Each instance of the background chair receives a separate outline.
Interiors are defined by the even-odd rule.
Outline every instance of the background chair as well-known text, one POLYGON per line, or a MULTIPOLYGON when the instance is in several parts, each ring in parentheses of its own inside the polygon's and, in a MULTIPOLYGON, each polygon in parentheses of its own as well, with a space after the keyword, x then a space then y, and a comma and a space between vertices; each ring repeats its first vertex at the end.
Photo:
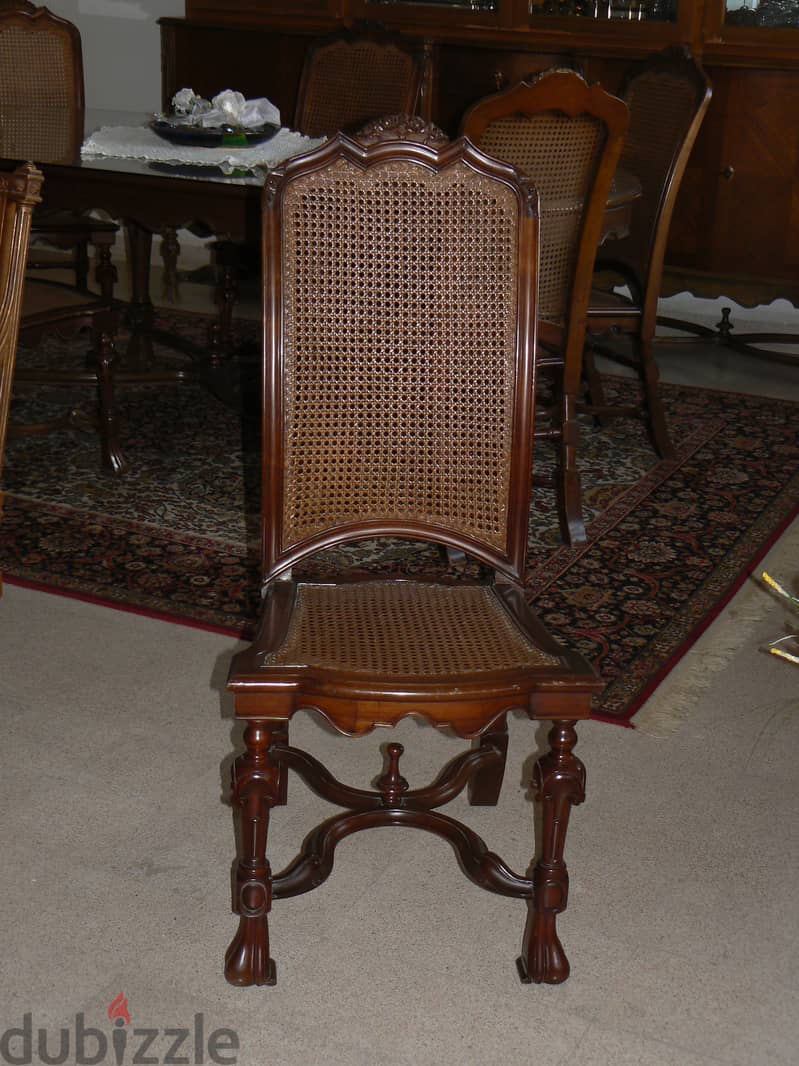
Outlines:
MULTIPOLYGON (((22 1, 0 5, 0 153, 7 159, 32 159, 40 163, 70 163, 79 159, 84 130, 84 91, 81 40, 76 26, 52 13, 46 8, 22 1)), ((65 212, 49 213, 41 207, 34 215, 28 270, 72 270, 77 288, 87 291, 90 247, 95 251, 95 277, 104 298, 112 298, 115 273, 110 254, 118 227, 113 223, 65 212)))
POLYGON ((405 113, 412 114, 419 109, 426 72, 426 59, 422 48, 397 36, 370 32, 347 32, 321 39, 310 45, 305 57, 296 106, 294 127, 310 137, 328 136, 340 131, 352 133, 367 122, 385 115, 405 113))
MULTIPOLYGON (((79 367, 49 366, 39 360, 27 360, 15 370, 14 385, 43 389, 90 385, 96 389, 98 414, 85 417, 73 406, 62 416, 33 424, 11 423, 12 434, 39 433, 86 422, 98 427, 103 467, 117 474, 124 469, 114 402, 114 336, 117 316, 110 306, 115 275, 110 252, 118 226, 87 217, 62 212, 49 214, 39 209, 34 213, 28 269, 73 269, 76 287, 27 277, 20 323, 20 343, 34 346, 52 332, 69 337, 83 330, 93 330, 93 342, 85 364, 79 367), (88 245, 96 250, 96 279, 101 291, 99 299, 87 290, 88 245), (73 252, 66 259, 63 250, 73 252)), ((7 158, 25 158, 43 162, 72 162, 78 158, 83 137, 84 98, 81 42, 76 26, 41 7, 22 2, 0 6, 0 153, 7 158)))
POLYGON ((557 398, 548 422, 536 435, 557 445, 557 466, 554 478, 539 476, 536 483, 556 486, 562 535, 570 543, 585 541, 577 458, 579 439, 577 408, 582 378, 582 355, 592 275, 606 204, 629 120, 626 104, 595 85, 590 87, 577 72, 553 70, 476 103, 464 114, 461 132, 486 152, 523 170, 537 187, 541 198, 541 265, 539 307, 541 356, 539 366, 556 374, 557 398))
POLYGON ((20 344, 36 348, 43 339, 53 334, 64 340, 70 340, 84 332, 91 337, 83 362, 77 365, 50 365, 34 354, 15 370, 14 381, 15 394, 25 389, 32 389, 39 395, 54 388, 58 393, 68 389, 69 402, 63 412, 44 421, 24 422, 15 417, 9 428, 13 436, 36 435, 68 428, 90 428, 99 434, 101 466, 114 475, 124 472, 127 466, 121 447, 115 393, 116 350, 114 340, 118 326, 118 312, 110 305, 59 284, 28 277, 25 283, 19 333, 20 344), (95 410, 87 414, 73 400, 74 391, 89 387, 95 394, 95 410))
MULTIPOLYGON (((15 362, 26 260, 28 252, 31 217, 35 205, 40 202, 41 173, 28 163, 12 174, 0 173, 0 474, 2 467, 15 362)), ((2 516, 3 497, 0 491, 0 519, 2 516)), ((0 593, 2 593, 2 574, 0 574, 0 593)))
POLYGON ((601 417, 631 415, 645 418, 656 450, 661 457, 672 456, 673 450, 658 390, 658 370, 653 347, 667 238, 677 194, 692 149, 711 98, 711 85, 703 70, 687 50, 674 46, 630 70, 623 94, 632 115, 620 165, 634 173, 642 185, 642 195, 633 206, 629 236, 605 248, 597 263, 597 284, 591 296, 588 319, 589 344, 586 349, 586 367, 590 388, 590 411, 601 417), (593 349, 632 365, 641 377, 643 405, 635 407, 608 406, 593 356, 593 349), (593 337, 609 332, 628 336, 632 349, 630 357, 601 345, 593 337), (613 291, 619 285, 629 286, 630 297, 613 291))
MULTIPOLYGON (((369 122, 388 115, 413 114, 420 106, 427 73, 427 63, 423 47, 393 34, 370 30, 339 32, 311 42, 306 51, 295 108, 293 128, 311 137, 329 136, 341 131, 353 134, 369 122)), ((212 242, 212 254, 218 271, 229 276, 244 269, 242 264, 258 260, 254 249, 223 240, 212 242)), ((170 268, 165 259, 165 277, 170 277, 170 268)), ((172 291, 176 293, 176 284, 170 282, 172 291)))
POLYGON ((437 833, 452 843, 466 875, 483 888, 527 900, 532 905, 520 962, 523 980, 558 982, 568 977, 568 963, 555 931, 556 916, 566 905, 567 879, 563 847, 569 809, 583 799, 583 767, 573 754, 576 720, 588 715, 591 694, 602 686, 583 659, 555 644, 528 608, 522 591, 531 486, 537 236, 535 192, 506 165, 488 158, 463 140, 443 148, 394 140, 365 147, 340 135, 268 179, 264 218, 265 385, 262 539, 265 600, 263 621, 253 646, 233 659, 229 680, 247 747, 234 766, 233 799, 241 814, 242 848, 236 870, 235 905, 241 923, 226 958, 226 977, 236 985, 274 983, 267 919, 272 900, 310 891, 329 876, 337 841, 364 828, 405 825, 437 833), (317 760, 288 744, 289 720, 298 709, 317 708, 339 732, 358 736, 412 714, 475 742, 428 787, 411 788, 400 772, 401 744, 387 746, 387 765, 372 792, 339 783, 317 760), (520 707, 532 719, 551 718, 550 751, 538 761, 535 780, 544 820, 541 854, 532 878, 512 873, 469 828, 435 810, 467 787, 473 804, 497 803, 507 747, 506 713, 520 707), (465 551, 494 571, 493 580, 451 583, 387 579, 303 581, 297 568, 322 548, 377 536, 408 536, 465 551), (287 801, 286 778, 292 768, 316 791, 345 810, 311 832, 296 860, 274 877, 265 855, 270 811, 287 801))

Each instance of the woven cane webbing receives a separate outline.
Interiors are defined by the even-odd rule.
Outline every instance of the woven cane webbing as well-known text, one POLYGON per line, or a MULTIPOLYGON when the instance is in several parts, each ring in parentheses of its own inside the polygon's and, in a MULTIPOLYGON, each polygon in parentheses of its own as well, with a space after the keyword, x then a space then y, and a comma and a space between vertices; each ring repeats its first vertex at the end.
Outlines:
POLYGON ((303 176, 289 185, 283 203, 284 488, 283 545, 287 546, 342 524, 373 520, 423 521, 454 529, 496 549, 506 549, 514 384, 517 283, 518 205, 512 190, 458 163, 437 174, 408 162, 386 162, 363 171, 342 159, 324 171, 303 176))
POLYGON ((339 42, 320 49, 312 56, 310 74, 298 127, 309 136, 331 135, 340 130, 350 130, 378 116, 410 111, 415 103, 410 97, 416 77, 417 63, 412 55, 392 46, 384 46, 368 41, 352 43, 339 42))
POLYGON ((348 585, 299 585, 291 624, 281 647, 264 661, 264 665, 305 665, 358 674, 427 677, 461 675, 526 667, 554 666, 560 660, 532 645, 516 628, 489 587, 439 586, 412 582, 378 581, 348 585))
POLYGON ((27 30, 11 23, 0 27, 0 151, 5 157, 35 160, 39 162, 68 162, 73 160, 78 148, 73 142, 73 62, 69 40, 63 34, 27 30))
POLYGON ((489 154, 509 162, 529 175, 538 189, 541 200, 541 237, 539 295, 539 315, 552 321, 562 321, 566 312, 578 249, 585 198, 589 192, 604 139, 603 123, 589 116, 572 117, 554 112, 544 112, 537 115, 513 115, 494 120, 486 127, 478 146, 489 154))
POLYGON ((619 165, 633 172, 641 183, 642 195, 634 203, 629 237, 614 244, 613 254, 623 257, 645 277, 659 217, 663 192, 677 161, 680 149, 699 106, 695 82, 666 71, 645 71, 630 82, 625 98, 630 110, 631 122, 619 165))

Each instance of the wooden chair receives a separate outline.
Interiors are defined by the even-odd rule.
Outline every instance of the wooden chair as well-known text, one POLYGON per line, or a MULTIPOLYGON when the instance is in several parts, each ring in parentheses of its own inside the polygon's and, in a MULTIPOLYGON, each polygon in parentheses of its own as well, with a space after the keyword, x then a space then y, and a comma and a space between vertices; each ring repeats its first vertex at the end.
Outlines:
POLYGON ((632 415, 645 418, 657 453, 664 458, 674 454, 658 389, 659 374, 653 348, 664 258, 672 214, 686 164, 711 98, 710 82, 701 67, 686 49, 674 46, 632 69, 627 77, 623 96, 630 108, 631 122, 620 165, 637 175, 643 193, 633 206, 629 236, 606 247, 596 264, 603 286, 592 291, 588 319, 589 344, 586 349, 586 367, 590 388, 590 410, 599 417, 632 415), (609 408, 594 361, 593 348, 627 363, 619 353, 602 346, 592 338, 607 333, 624 333, 633 342, 631 364, 641 377, 642 406, 609 408), (616 285, 628 285, 630 298, 613 291, 616 285))
MULTIPOLYGON (((17 169, 13 174, 0 173, 0 473, 2 467, 15 362, 16 357, 23 288, 32 213, 34 208, 40 201, 41 173, 29 163, 17 169)), ((2 516, 3 496, 0 491, 0 519, 2 516)), ((0 574, 0 593, 2 593, 2 574, 0 574)))
MULTIPOLYGON (((14 387, 89 386, 96 389, 98 414, 86 417, 75 407, 49 421, 28 425, 14 420, 9 428, 13 435, 44 432, 89 421, 99 429, 102 466, 116 474, 126 468, 120 445, 114 397, 114 344, 117 316, 110 306, 115 275, 110 253, 118 227, 112 223, 68 213, 42 213, 41 207, 34 214, 27 270, 73 269, 76 287, 29 277, 24 288, 19 340, 25 345, 35 345, 52 332, 67 338, 89 329, 94 337, 85 366, 73 368, 34 365, 17 366, 14 387), (96 254, 96 280, 101 290, 99 299, 87 290, 88 246, 93 244, 96 254), (63 250, 72 251, 71 257, 64 257, 63 250)), ((81 42, 77 27, 46 9, 26 2, 0 5, 0 142, 0 154, 7 158, 25 158, 43 162, 71 162, 78 158, 83 137, 84 96, 81 42)))
MULTIPOLYGON (((12 159, 33 159, 40 163, 68 163, 79 159, 84 130, 84 86, 80 34, 73 24, 42 7, 20 0, 0 5, 0 114, 0 155, 12 159)), ((32 228, 32 246, 28 259, 28 270, 68 270, 74 273, 76 288, 87 291, 89 267, 89 246, 95 250, 95 278, 104 298, 111 299, 116 275, 110 254, 118 228, 114 223, 66 212, 46 212, 46 204, 35 213, 32 228)))
POLYGON ((91 389, 95 396, 95 409, 88 414, 70 402, 61 414, 42 422, 24 423, 15 417, 9 428, 13 436, 43 434, 67 428, 90 428, 99 434, 101 466, 110 473, 119 474, 125 471, 127 463, 122 451, 115 395, 117 353, 114 342, 119 320, 118 311, 110 304, 54 282, 26 277, 19 334, 20 344, 36 348, 43 339, 55 334, 66 343, 85 333, 90 339, 84 362, 75 366, 49 365, 38 360, 17 368, 14 378, 15 394, 23 389, 91 389))
POLYGON ((310 45, 305 57, 296 106, 294 127, 310 137, 328 136, 340 131, 352 133, 369 121, 386 115, 416 112, 419 108, 426 71, 426 59, 422 48, 397 36, 366 31, 340 33, 318 40, 310 45))
POLYGON ((575 71, 553 70, 476 103, 464 114, 461 131, 481 149, 522 169, 538 188, 541 200, 540 342, 544 348, 539 366, 557 374, 557 402, 547 423, 536 436, 556 442, 558 453, 555 479, 540 477, 536 483, 556 486, 562 534, 570 544, 585 540, 577 459, 579 440, 577 409, 582 377, 582 356, 593 269, 609 193, 629 120, 626 104, 596 85, 591 86, 575 71))
POLYGON ((253 646, 234 657, 228 681, 247 746, 234 765, 232 796, 243 821, 234 900, 241 924, 226 956, 225 976, 236 985, 274 983, 267 917, 272 901, 308 891, 327 879, 339 840, 373 826, 407 826, 428 830, 450 840, 468 877, 485 889, 526 900, 531 907, 519 965, 524 981, 561 982, 570 972, 554 923, 566 904, 567 877, 562 850, 570 808, 583 799, 584 769, 573 753, 576 721, 588 715, 591 696, 602 686, 582 657, 557 645, 528 608, 523 591, 531 481, 536 343, 537 198, 534 189, 511 168, 460 140, 439 150, 418 142, 387 141, 365 147, 340 135, 266 179, 264 214, 263 618, 253 646), (388 745, 388 765, 372 792, 340 783, 312 756, 288 744, 289 720, 297 710, 316 709, 341 733, 357 737, 412 715, 474 741, 431 785, 412 789, 400 773, 401 744, 388 745), (471 804, 497 804, 507 746, 506 715, 512 708, 554 723, 533 779, 545 819, 540 858, 531 878, 511 871, 469 828, 435 810, 469 785, 471 804), (323 580, 303 580, 298 570, 311 555, 335 545, 383 535, 419 539, 470 554, 494 573, 485 581, 348 580, 346 573, 323 580), (311 832, 295 861, 273 876, 265 853, 270 812, 286 802, 289 769, 344 811, 311 832))

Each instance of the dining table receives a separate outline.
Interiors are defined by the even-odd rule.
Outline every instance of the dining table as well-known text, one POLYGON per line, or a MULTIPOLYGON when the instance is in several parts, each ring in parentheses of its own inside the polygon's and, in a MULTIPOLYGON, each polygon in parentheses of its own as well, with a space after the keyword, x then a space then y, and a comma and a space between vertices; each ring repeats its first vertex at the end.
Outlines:
MULTIPOLYGON (((186 162, 192 154, 165 141, 159 158, 150 148, 158 139, 149 128, 154 116, 136 112, 87 110, 85 117, 86 140, 81 158, 68 163, 38 163, 44 174, 43 211, 101 211, 120 222, 124 228, 131 289, 124 313, 131 337, 124 357, 127 368, 152 366, 154 339, 160 339, 154 327, 154 308, 151 292, 151 259, 154 234, 170 240, 179 229, 194 228, 214 236, 219 244, 218 316, 211 325, 204 351, 189 351, 195 357, 202 355, 209 371, 226 364, 234 349, 232 322, 237 290, 236 279, 237 263, 230 251, 240 245, 259 242, 261 223, 261 197, 268 166, 245 161, 248 155, 261 158, 255 150, 236 148, 218 152, 222 164, 227 156, 244 164, 224 169, 219 164, 186 162), (138 147, 124 148, 125 154, 87 153, 86 149, 96 142, 99 133, 128 131, 146 147, 137 158, 138 147)), ((278 131, 286 140, 283 159, 305 151, 320 143, 287 130, 278 131)), ((173 337, 161 337, 171 343, 173 337)))
MULTIPOLYGON (((131 290, 124 314, 131 337, 117 371, 118 380, 172 381, 198 377, 224 398, 230 394, 231 368, 236 348, 233 317, 237 297, 238 247, 260 243, 262 190, 270 165, 245 161, 255 150, 236 149, 229 158, 239 165, 223 164, 229 153, 219 152, 222 164, 186 162, 192 156, 165 143, 161 152, 151 151, 158 139, 149 128, 154 116, 139 112, 90 109, 85 114, 86 138, 81 158, 69 163, 39 163, 44 174, 43 207, 49 211, 102 211, 124 226, 131 290), (204 346, 156 330, 151 288, 151 259, 154 234, 162 236, 167 254, 176 257, 174 233, 183 228, 199 229, 215 237, 218 314, 210 325, 204 346), (185 369, 165 368, 159 371, 154 359, 154 339, 178 347, 191 357, 185 369), (122 154, 111 154, 117 141, 123 144, 122 154)), ((618 170, 607 206, 601 240, 626 234, 632 204, 640 193, 640 183, 630 173, 618 170)), ((276 138, 284 137, 283 159, 309 150, 322 142, 282 128, 276 138)))

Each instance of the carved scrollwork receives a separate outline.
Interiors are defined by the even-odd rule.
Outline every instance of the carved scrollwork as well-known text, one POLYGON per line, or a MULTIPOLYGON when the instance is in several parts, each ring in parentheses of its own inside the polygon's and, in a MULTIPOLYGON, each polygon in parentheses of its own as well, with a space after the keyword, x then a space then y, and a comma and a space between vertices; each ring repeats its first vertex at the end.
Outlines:
POLYGON ((401 114, 394 114, 373 120, 363 126, 354 137, 364 146, 389 141, 412 141, 440 149, 449 143, 449 138, 439 127, 417 115, 401 114))
MULTIPOLYGON (((242 882, 238 887, 238 912, 242 917, 251 918, 259 918, 265 916, 271 908, 271 878, 267 877, 263 879, 250 878, 242 882)), ((269 866, 267 862, 266 867, 268 872, 269 866)))

